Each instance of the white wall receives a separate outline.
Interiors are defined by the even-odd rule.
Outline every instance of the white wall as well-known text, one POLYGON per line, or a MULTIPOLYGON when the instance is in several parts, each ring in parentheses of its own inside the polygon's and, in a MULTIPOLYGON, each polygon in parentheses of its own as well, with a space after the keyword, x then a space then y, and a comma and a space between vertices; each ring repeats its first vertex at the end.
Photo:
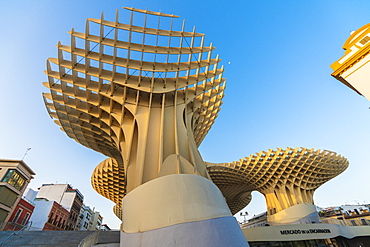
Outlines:
POLYGON ((37 195, 36 198, 45 198, 51 201, 55 201, 60 204, 62 205, 61 201, 64 193, 68 185, 66 184, 52 184, 54 185, 41 186, 40 190, 39 190, 37 195))
MULTIPOLYGON (((49 214, 53 205, 54 201, 50 201, 40 200, 41 201, 35 200, 37 201, 33 201, 35 205, 35 208, 32 215, 31 216, 30 221, 32 221, 32 227, 39 228, 43 228, 48 219, 49 214)), ((39 229, 34 229, 37 230, 39 229)))
POLYGON ((71 208, 73 204, 74 200, 76 196, 76 193, 72 192, 68 192, 64 193, 61 199, 60 204, 69 211, 71 211, 71 208))
POLYGON ((370 100, 370 94, 369 79, 368 79, 370 75, 370 56, 366 54, 366 56, 356 63, 342 74, 342 77, 349 83, 367 99, 370 100))
POLYGON ((28 200, 33 202, 37 195, 37 191, 32 190, 34 189, 28 188, 27 188, 23 195, 27 200, 28 198, 28 200))

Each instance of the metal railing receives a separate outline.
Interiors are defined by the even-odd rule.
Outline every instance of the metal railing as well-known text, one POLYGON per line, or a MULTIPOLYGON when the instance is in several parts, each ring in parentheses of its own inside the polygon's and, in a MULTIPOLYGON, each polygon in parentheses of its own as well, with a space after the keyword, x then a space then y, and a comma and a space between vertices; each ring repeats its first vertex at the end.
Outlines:
POLYGON ((33 225, 28 223, 24 224, 21 224, 13 222, 0 222, 0 231, 18 231, 23 228, 23 227, 28 225, 28 227, 23 231, 41 231, 44 229, 36 227, 31 226, 33 225))
POLYGON ((14 231, 2 241, 0 242, 0 246, 4 246, 3 245, 7 240, 9 244, 10 243, 11 243, 13 235, 14 236, 20 234, 19 236, 21 236, 24 231, 31 227, 32 227, 32 221, 30 221, 19 230, 18 231, 14 231))

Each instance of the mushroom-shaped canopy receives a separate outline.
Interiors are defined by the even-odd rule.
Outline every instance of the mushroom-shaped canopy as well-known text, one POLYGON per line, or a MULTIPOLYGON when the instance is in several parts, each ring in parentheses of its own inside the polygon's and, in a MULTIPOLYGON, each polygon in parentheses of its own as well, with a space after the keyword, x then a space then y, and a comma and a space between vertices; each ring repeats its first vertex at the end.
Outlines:
POLYGON ((126 186, 124 178, 125 176, 122 165, 121 167, 116 160, 112 158, 107 158, 102 162, 95 168, 91 177, 91 182, 92 186, 99 194, 112 201, 116 203, 113 210, 117 217, 121 219, 121 210, 122 200, 126 192, 126 186))
POLYGON ((309 149, 300 147, 302 148, 278 148, 275 150, 262 151, 244 158, 240 160, 229 163, 221 163, 217 164, 207 163, 207 169, 213 181, 220 189, 224 195, 232 212, 235 213, 240 210, 248 204, 246 197, 251 191, 256 190, 265 195, 267 201, 268 207, 273 207, 275 212, 300 203, 313 203, 313 194, 314 190, 329 180, 343 172, 348 166, 348 160, 342 156, 330 151, 309 149))
POLYGON ((48 82, 43 83, 51 92, 43 94, 46 106, 50 115, 67 135, 83 145, 110 157, 114 157, 121 163, 122 148, 120 143, 128 141, 122 125, 130 124, 135 117, 138 107, 157 108, 172 106, 183 103, 188 106, 186 111, 190 113, 188 121, 196 143, 199 146, 217 117, 222 101, 226 80, 222 77, 223 67, 219 68, 219 57, 212 58, 212 52, 216 47, 204 45, 204 34, 193 31, 185 31, 185 21, 180 30, 173 30, 172 21, 179 16, 125 7, 125 13, 131 12, 131 21, 127 24, 119 22, 119 14, 117 10, 116 21, 105 20, 103 13, 101 19, 87 18, 85 33, 78 32, 73 29, 69 33, 71 37, 71 45, 58 44, 58 57, 47 59, 47 68, 48 82), (133 25, 134 13, 136 18, 142 18, 142 26, 133 25), (154 23, 147 21, 153 15, 159 19, 154 23), (161 22, 162 28, 153 28, 148 26, 158 26, 161 22), (159 18, 171 19, 160 22, 159 18))

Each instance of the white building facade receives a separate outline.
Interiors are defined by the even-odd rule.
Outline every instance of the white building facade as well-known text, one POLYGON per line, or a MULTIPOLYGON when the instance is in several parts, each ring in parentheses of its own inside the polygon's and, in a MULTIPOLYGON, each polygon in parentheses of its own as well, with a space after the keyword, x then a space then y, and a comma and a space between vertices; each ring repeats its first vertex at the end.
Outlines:
POLYGON ((90 207, 83 204, 81 208, 79 216, 77 221, 76 228, 77 230, 82 231, 87 231, 89 230, 92 223, 93 212, 91 208, 90 207))
POLYGON ((83 202, 84 197, 79 191, 78 189, 73 189, 71 185, 67 184, 44 184, 40 187, 36 197, 38 199, 46 199, 50 201, 54 201, 63 206, 70 214, 69 218, 67 223, 66 230, 79 230, 76 227, 77 222, 83 202))
POLYGON ((94 212, 95 208, 91 209, 89 206, 83 205, 80 212, 77 223, 76 228, 77 229, 81 231, 93 231, 100 230, 102 223, 103 218, 100 214, 100 212, 95 211, 94 212))

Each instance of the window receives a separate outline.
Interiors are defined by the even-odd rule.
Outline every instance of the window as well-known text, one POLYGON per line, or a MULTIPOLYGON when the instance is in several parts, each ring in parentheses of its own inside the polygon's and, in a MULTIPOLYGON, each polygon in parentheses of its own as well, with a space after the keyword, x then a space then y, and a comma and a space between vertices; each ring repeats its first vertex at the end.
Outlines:
POLYGON ((18 210, 13 220, 13 222, 15 222, 16 223, 20 216, 23 210, 22 209, 18 209, 18 210))
POLYGON ((368 225, 368 222, 365 220, 367 219, 361 218, 361 221, 362 225, 368 225))
POLYGON ((370 39, 370 37, 369 36, 365 36, 361 41, 360 39, 360 43, 363 45, 365 45, 370 39))
POLYGON ((6 182, 14 187, 15 189, 20 190, 24 187, 26 180, 17 170, 13 169, 9 169, 6 173, 4 177, 2 178, 1 182, 6 182))
POLYGON ((55 213, 51 212, 48 222, 52 224, 53 220, 53 214, 55 213))
POLYGON ((28 220, 30 216, 30 213, 26 213, 26 215, 21 224, 24 225, 28 223, 28 220))
POLYGON ((357 224, 355 220, 350 220, 350 222, 351 222, 353 226, 357 226, 357 224))

